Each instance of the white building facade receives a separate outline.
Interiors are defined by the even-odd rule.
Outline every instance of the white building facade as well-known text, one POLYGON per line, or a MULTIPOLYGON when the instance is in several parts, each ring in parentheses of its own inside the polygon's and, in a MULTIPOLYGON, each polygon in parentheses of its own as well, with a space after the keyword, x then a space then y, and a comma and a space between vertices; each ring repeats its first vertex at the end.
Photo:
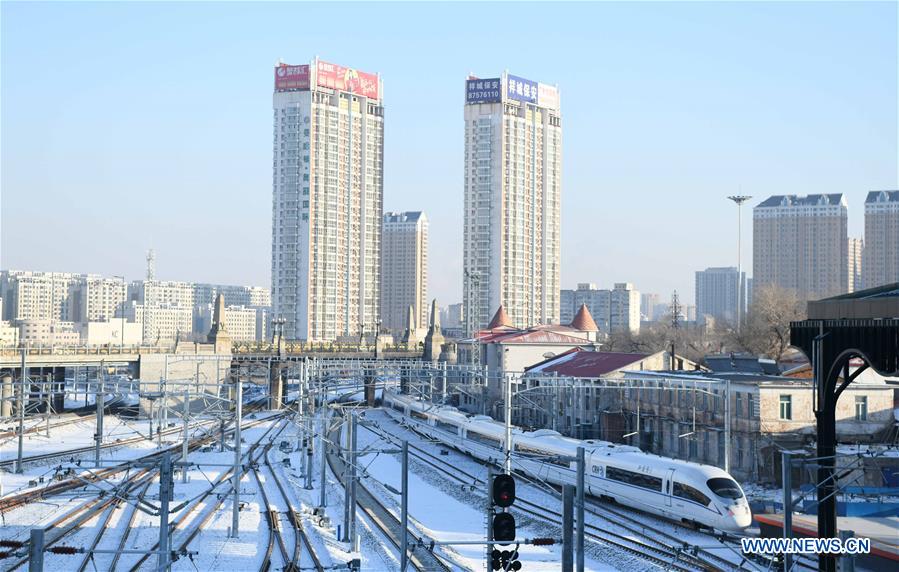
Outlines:
POLYGON ((560 228, 562 131, 558 88, 504 73, 501 77, 488 79, 469 78, 466 82, 464 180, 464 254, 463 302, 467 309, 466 330, 473 331, 486 326, 497 308, 502 304, 516 327, 559 322, 560 228))
POLYGON ((394 213, 384 213, 382 241, 381 284, 381 326, 394 334, 402 334, 407 326, 407 311, 412 306, 415 329, 424 330, 428 325, 428 302, 427 298, 428 262, 428 218, 423 212, 410 212, 394 213))
POLYGON ((383 108, 381 98, 381 81, 377 75, 317 60, 308 65, 280 65, 275 68, 273 159, 272 284, 273 317, 285 319, 284 334, 289 340, 330 341, 340 336, 358 335, 364 325, 370 329, 380 318, 380 266, 383 193, 383 108))
POLYGON ((872 288, 892 283, 899 282, 899 190, 891 191, 873 191, 868 193, 865 205, 865 247, 863 261, 863 283, 865 288, 872 288))

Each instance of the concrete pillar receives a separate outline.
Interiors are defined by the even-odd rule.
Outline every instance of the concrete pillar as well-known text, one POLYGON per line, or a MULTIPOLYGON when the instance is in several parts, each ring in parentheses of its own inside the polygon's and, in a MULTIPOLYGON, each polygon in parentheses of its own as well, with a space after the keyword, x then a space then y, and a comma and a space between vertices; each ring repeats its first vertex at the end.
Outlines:
POLYGON ((53 369, 53 407, 56 413, 62 413, 65 409, 65 374, 66 372, 65 367, 57 367, 53 369))
POLYGON ((13 383, 13 378, 10 374, 6 373, 0 378, 0 400, 0 417, 5 418, 9 418, 12 416, 13 408, 14 388, 13 383))
POLYGON ((271 409, 281 409, 283 406, 283 389, 284 385, 282 379, 284 372, 279 362, 272 362, 270 366, 269 377, 269 401, 271 409))

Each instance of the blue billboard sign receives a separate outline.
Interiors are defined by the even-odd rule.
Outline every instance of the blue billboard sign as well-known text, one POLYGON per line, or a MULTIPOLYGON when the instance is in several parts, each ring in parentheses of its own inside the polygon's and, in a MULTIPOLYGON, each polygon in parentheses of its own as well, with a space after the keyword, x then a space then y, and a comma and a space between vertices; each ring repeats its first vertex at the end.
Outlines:
POLYGON ((491 78, 489 79, 470 79, 466 81, 466 103, 472 104, 475 103, 489 103, 500 102, 502 98, 501 82, 499 78, 491 78))
POLYGON ((507 75, 506 95, 507 99, 515 100, 523 102, 536 104, 538 96, 538 83, 533 81, 522 78, 512 75, 507 75))

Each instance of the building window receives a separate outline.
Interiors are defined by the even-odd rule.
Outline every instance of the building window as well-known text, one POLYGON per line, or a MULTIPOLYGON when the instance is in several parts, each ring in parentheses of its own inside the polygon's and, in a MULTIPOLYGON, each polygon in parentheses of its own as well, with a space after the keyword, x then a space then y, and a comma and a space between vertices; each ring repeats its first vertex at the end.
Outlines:
POLYGON ((855 396, 855 421, 867 421, 867 413, 868 409, 867 404, 867 396, 855 396))
POLYGON ((792 420, 792 395, 780 395, 779 404, 779 414, 781 420, 792 420))

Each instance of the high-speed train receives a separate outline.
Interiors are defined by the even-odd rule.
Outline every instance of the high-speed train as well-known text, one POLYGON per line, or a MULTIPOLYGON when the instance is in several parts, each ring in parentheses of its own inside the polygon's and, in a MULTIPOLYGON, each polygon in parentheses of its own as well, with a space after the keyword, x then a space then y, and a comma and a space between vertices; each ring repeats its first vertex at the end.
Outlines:
MULTIPOLYGON (((635 447, 594 440, 581 440, 565 437, 555 431, 544 429, 528 432, 513 427, 513 460, 516 470, 521 469, 535 477, 554 484, 575 484, 577 464, 570 459, 576 457, 578 446, 585 449, 585 476, 586 494, 615 501, 620 504, 694 526, 732 533, 741 532, 751 524, 751 512, 741 487, 728 473, 716 467, 645 453, 635 447)), ((441 442, 486 461, 501 460, 505 433, 504 425, 484 415, 468 415, 452 407, 435 405, 389 391, 384 391, 383 404, 407 416, 416 429, 441 442)))

